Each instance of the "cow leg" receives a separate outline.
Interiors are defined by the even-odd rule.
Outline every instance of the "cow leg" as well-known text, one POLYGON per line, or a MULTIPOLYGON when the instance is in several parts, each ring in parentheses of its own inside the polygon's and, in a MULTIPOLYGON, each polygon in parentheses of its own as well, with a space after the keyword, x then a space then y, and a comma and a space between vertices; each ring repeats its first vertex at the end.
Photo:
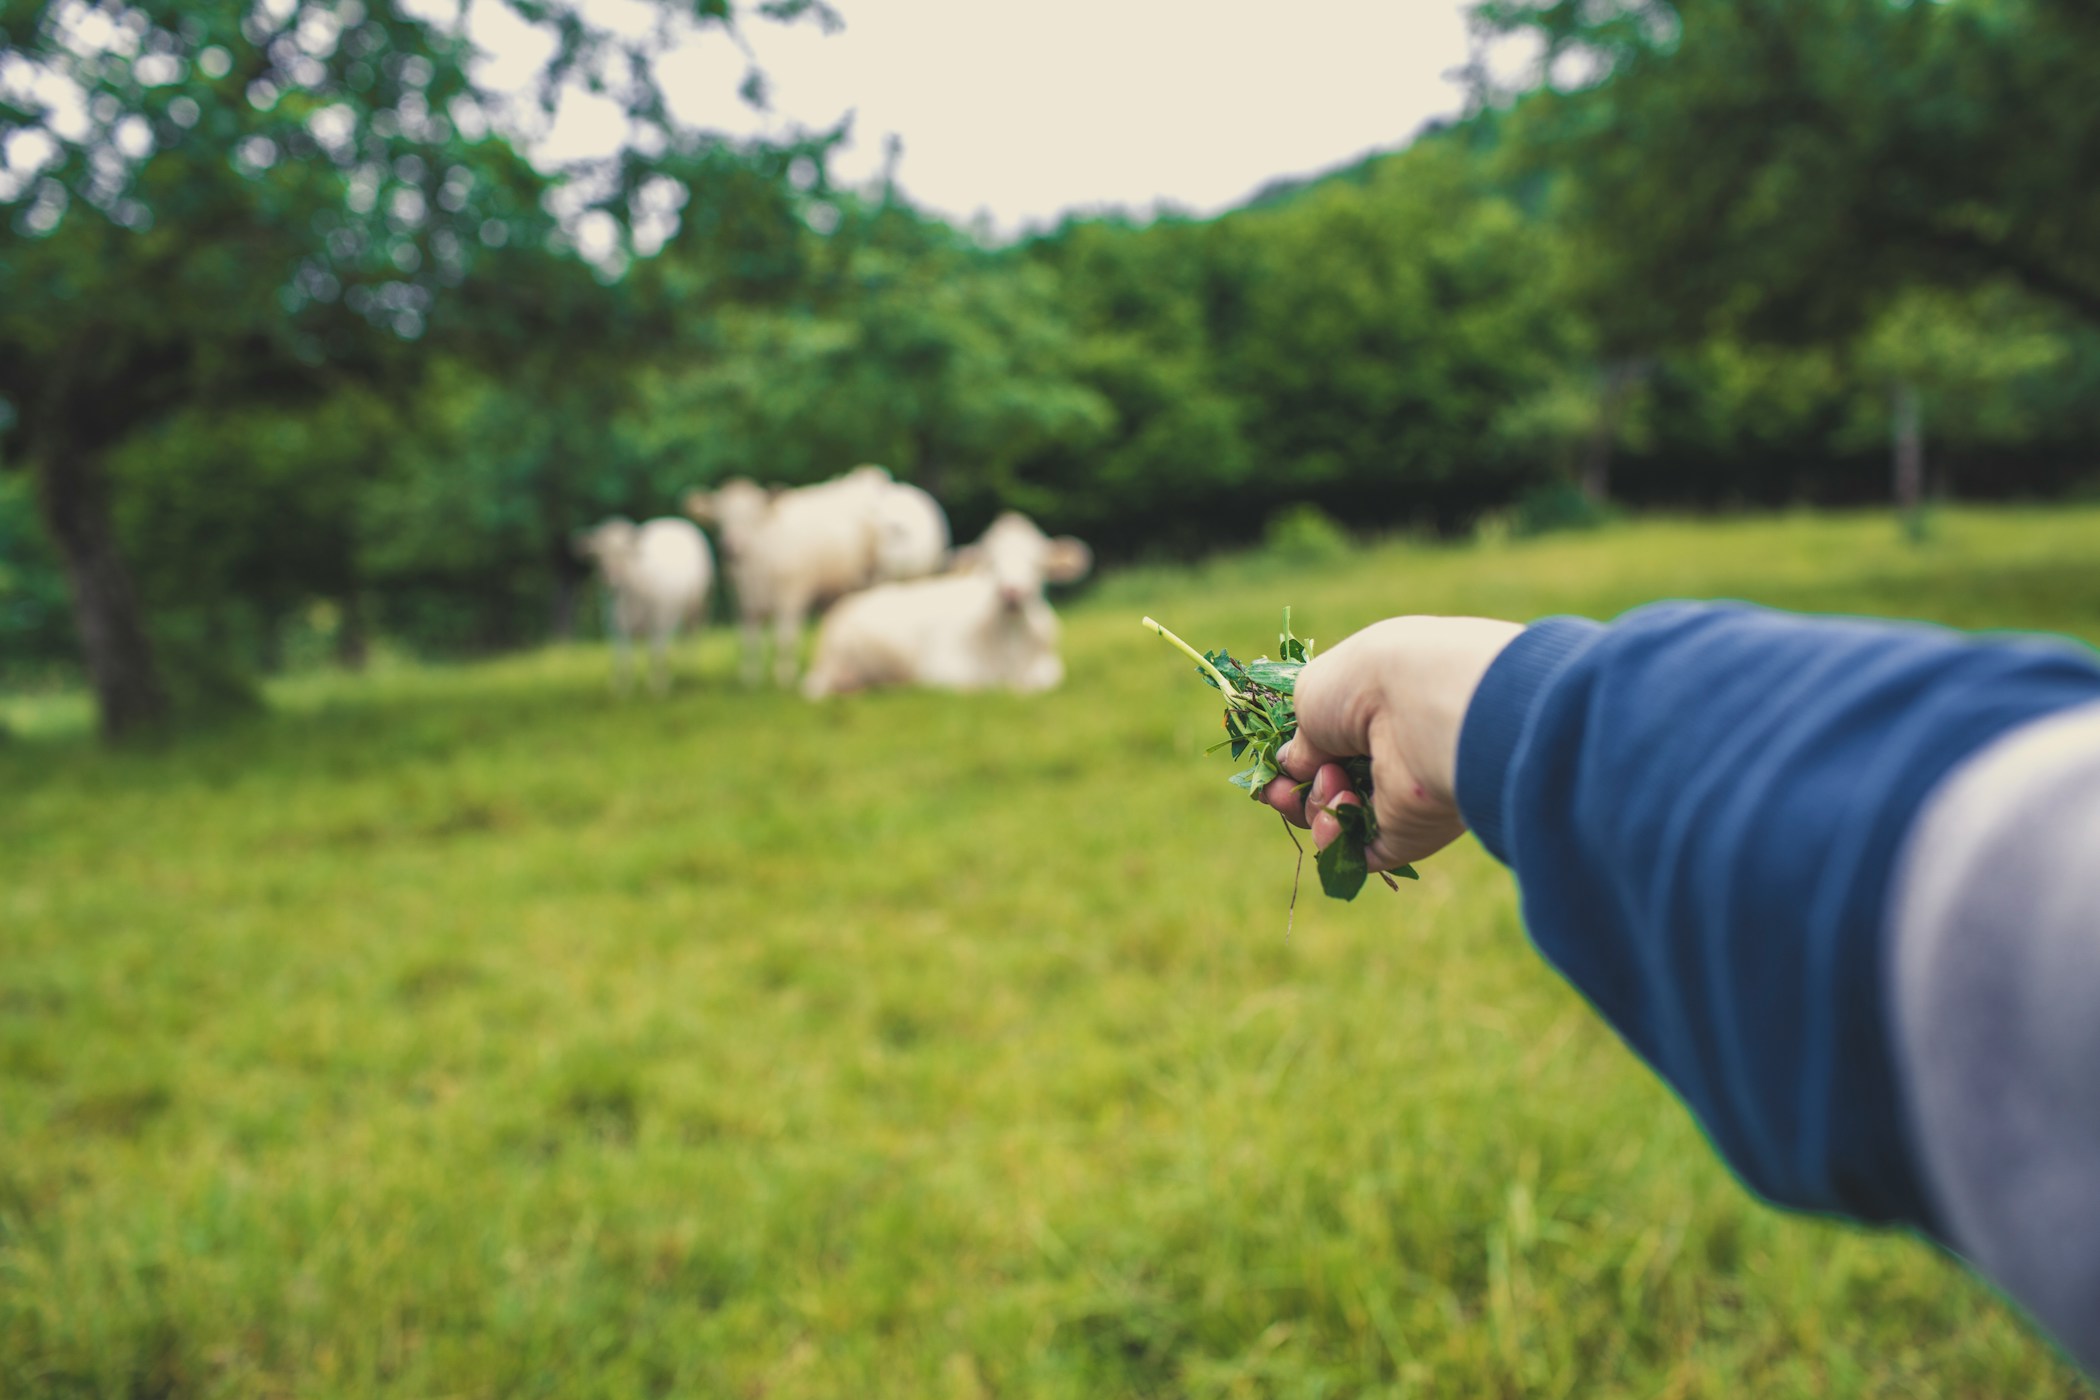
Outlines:
POLYGON ((803 621, 808 611, 808 600, 797 598, 784 601, 776 610, 773 619, 774 667, 776 683, 783 687, 793 687, 799 671, 799 654, 803 621))
POLYGON ((632 656, 631 640, 625 627, 616 625, 611 632, 612 668, 612 686, 616 695, 625 696, 629 691, 631 684, 632 656))
POLYGON ((669 642, 675 627, 675 620, 658 622, 653 626, 651 634, 651 688, 653 693, 660 697, 668 694, 670 689, 669 642))
POLYGON ((802 679, 801 692, 806 699, 817 700, 849 689, 847 669, 839 665, 820 635, 815 655, 802 679))
POLYGON ((1023 693, 1033 693, 1054 689, 1062 683, 1066 671, 1060 657, 1054 651, 1033 658, 1023 669, 1014 688, 1023 693))
POLYGON ((755 614, 743 614, 739 623, 741 660, 741 678, 744 686, 756 688, 763 677, 765 636, 762 618, 755 614))

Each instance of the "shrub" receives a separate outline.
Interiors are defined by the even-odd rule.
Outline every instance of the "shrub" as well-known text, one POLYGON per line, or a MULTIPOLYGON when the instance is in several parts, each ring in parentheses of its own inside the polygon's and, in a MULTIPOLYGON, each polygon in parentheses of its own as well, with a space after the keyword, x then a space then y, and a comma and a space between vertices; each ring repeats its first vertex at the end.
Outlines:
POLYGON ((1268 518, 1263 539, 1263 552, 1277 559, 1300 564, 1329 561, 1348 554, 1352 542, 1341 526, 1314 504, 1302 502, 1281 508, 1268 518))
POLYGON ((1562 479, 1532 489, 1519 498, 1511 512, 1510 529, 1516 536, 1533 536, 1559 531, 1592 529, 1610 522, 1617 514, 1611 506, 1587 495, 1574 482, 1562 479))

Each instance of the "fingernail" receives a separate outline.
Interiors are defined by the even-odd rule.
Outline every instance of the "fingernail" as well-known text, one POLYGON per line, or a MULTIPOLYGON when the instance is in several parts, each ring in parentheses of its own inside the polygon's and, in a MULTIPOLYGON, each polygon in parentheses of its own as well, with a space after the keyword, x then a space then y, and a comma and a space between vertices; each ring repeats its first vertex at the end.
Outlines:
POLYGON ((1311 814, 1310 830, 1316 849, 1322 850, 1340 835, 1340 823, 1322 806, 1315 808, 1308 807, 1311 814))

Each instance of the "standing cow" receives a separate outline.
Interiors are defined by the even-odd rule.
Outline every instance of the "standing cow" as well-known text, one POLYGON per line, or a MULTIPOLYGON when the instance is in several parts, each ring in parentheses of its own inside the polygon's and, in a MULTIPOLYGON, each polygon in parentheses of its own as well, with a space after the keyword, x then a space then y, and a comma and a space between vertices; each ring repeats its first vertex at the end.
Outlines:
POLYGON ((1022 692, 1042 691, 1059 685, 1065 672, 1058 650, 1059 624, 1044 594, 1045 584, 1074 582, 1091 568, 1091 551, 1073 537, 1049 538, 1027 517, 1009 511, 998 518, 976 545, 958 554, 956 571, 940 577, 878 586, 845 599, 824 620, 803 691, 811 699, 870 686, 913 685, 964 691, 1001 688, 1022 692))
POLYGON ((832 481, 790 490, 769 490, 739 477, 711 492, 689 492, 684 504, 687 514, 716 527, 737 596, 743 642, 743 675, 754 685, 763 673, 763 651, 770 624, 776 681, 783 686, 794 683, 802 627, 815 608, 881 581, 914 578, 939 570, 948 559, 948 522, 937 503, 920 488, 895 482, 881 466, 861 466, 832 481))
POLYGON ((615 516, 573 537, 575 554, 596 564, 610 591, 615 685, 624 694, 630 683, 632 642, 637 633, 648 636, 652 662, 651 687, 659 695, 669 689, 668 646, 683 625, 701 620, 715 572, 707 538, 689 521, 673 517, 655 518, 639 525, 615 516))

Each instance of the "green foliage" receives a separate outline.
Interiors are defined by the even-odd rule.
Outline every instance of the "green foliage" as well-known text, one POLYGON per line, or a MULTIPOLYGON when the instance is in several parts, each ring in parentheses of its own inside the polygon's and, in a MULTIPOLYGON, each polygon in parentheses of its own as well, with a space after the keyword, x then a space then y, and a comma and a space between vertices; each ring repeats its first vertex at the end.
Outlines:
MULTIPOLYGON (((1283 771, 1279 753, 1298 731, 1294 697, 1297 675, 1311 658, 1312 644, 1293 635, 1286 608, 1275 660, 1263 657, 1240 663, 1222 649, 1199 653, 1164 626, 1147 617, 1143 624, 1198 663, 1198 676, 1225 698, 1223 725, 1227 737, 1207 750, 1228 749, 1233 760, 1250 759, 1249 765, 1228 780, 1258 802, 1267 788, 1283 771)), ((1373 781, 1369 756, 1356 756, 1343 760, 1353 786, 1364 801, 1360 805, 1336 804, 1323 809, 1340 823, 1340 834, 1321 851, 1316 863, 1324 892, 1334 899, 1353 900, 1369 874, 1365 848, 1378 838, 1378 824, 1372 805, 1373 781)), ((1390 886, 1394 876, 1419 878, 1411 866, 1400 866, 1385 878, 1390 886)))
POLYGON ((1299 502, 1272 513, 1263 529, 1262 544, 1264 554, 1282 562, 1298 565, 1330 562, 1348 553, 1352 547, 1348 535, 1328 514, 1310 502, 1299 502))
POLYGON ((1374 169, 1365 182, 1320 187, 1278 207, 1237 217, 1232 235, 1247 244, 1241 327, 1219 369, 1224 382, 1248 405, 1247 432, 1258 459, 1275 466, 1275 483, 1352 517, 1402 521, 1417 513, 1447 528, 1506 495, 1536 467, 1497 450, 1492 427, 1506 404, 1533 391, 1574 349, 1574 327, 1551 296, 1547 233, 1486 179, 1461 136, 1429 139, 1374 169))
POLYGON ((1613 518, 1610 509, 1590 496, 1574 483, 1563 479, 1533 488, 1518 499, 1510 513, 1510 530, 1519 537, 1545 534, 1557 531, 1594 529, 1613 518))
POLYGON ((1044 479, 1031 469, 1048 457, 1081 458, 1101 441, 1114 422, 1114 409, 1081 378, 1082 351, 1058 305, 1058 288, 1044 269, 1012 265, 899 207, 869 209, 841 197, 842 224, 813 258, 823 262, 793 306, 745 305, 723 310, 697 354, 669 358, 648 374, 639 408, 622 424, 623 443, 677 487, 742 473, 795 484, 824 479, 860 461, 877 461, 938 494, 964 530, 975 530, 1009 505, 1062 523, 1073 512, 1068 483, 1044 479))
MULTIPOLYGON (((356 519, 361 499, 382 470, 401 420, 385 401, 369 393, 344 390, 305 407, 252 406, 223 414, 193 407, 131 437, 112 453, 109 466, 117 491, 116 524, 134 564, 135 578, 157 614, 240 613, 250 634, 265 634, 314 596, 339 598, 353 590, 358 576, 356 519)), ((251 663, 261 648, 252 642, 238 650, 251 663)))
MULTIPOLYGON (((1915 1240, 1770 1211, 1731 1182, 1681 1108, 1525 943, 1509 876, 1470 840, 1435 859, 1406 900, 1315 901, 1287 944, 1277 934, 1287 872, 1258 861, 1273 818, 1217 796, 1218 774, 1190 760, 1218 722, 1128 618, 1152 605, 1200 637, 1262 637, 1275 622, 1271 565, 1221 557, 1195 569, 1113 572, 1066 614, 1067 686, 1035 698, 887 693, 818 708, 774 703, 736 687, 734 639, 716 633, 679 657, 693 679, 662 706, 614 702, 598 648, 276 682, 269 714, 166 752, 96 752, 82 708, 0 699, 0 995, 0 1394, 77 1395, 965 1396, 1682 1396, 2089 1396, 2089 1387, 1959 1262, 1915 1240)), ((2099 509, 1951 510, 1926 550, 1901 548, 1884 514, 1661 522, 1492 549, 1380 546, 1293 578, 1297 609, 1338 636, 1394 610, 1609 614, 1659 595, 1688 594, 2100 636, 2099 509)))
MULTIPOLYGON (((2060 379, 2082 337, 2060 311, 2023 295, 2006 283, 1995 283, 1963 296, 1925 287, 1899 296, 1859 341, 1856 359, 1867 383, 1912 385, 1929 404, 1934 440, 1952 449, 2003 448, 2046 439, 2058 424, 2037 414, 2036 390, 2060 379)), ((1886 432, 1885 416, 1870 399, 1856 413, 1853 432, 1877 442, 1886 432)))
POLYGON ((253 666, 244 664, 222 634, 214 631, 213 620, 190 612, 159 617, 152 632, 173 719, 186 730, 216 726, 256 713, 262 706, 262 696, 253 666))
POLYGON ((1074 376, 1111 409, 1108 429, 1097 442, 1057 446, 1023 468, 1026 479, 1054 484, 1062 501, 1056 519, 1111 555, 1145 549, 1191 552, 1252 535, 1268 490, 1245 432, 1246 405, 1221 378, 1221 352, 1239 332, 1234 316, 1249 273, 1224 227, 1168 218, 1142 228, 1123 220, 1073 221, 1015 252, 1025 263, 1052 271, 1060 305, 1078 337, 1074 376))
POLYGON ((1535 461, 1503 448, 1493 429, 1510 401, 1530 393, 1576 351, 1581 329, 1553 302, 1551 235, 1495 184, 1464 132, 1424 139, 1412 149, 1208 224, 1166 219, 1142 229, 1113 221, 1072 223, 1025 247, 1026 256, 1059 272, 1066 305, 1092 349, 1084 374, 1117 409, 1116 431, 1085 462, 1047 464, 1095 516, 1073 527, 1099 531, 1110 549, 1127 548, 1135 524, 1151 544, 1184 549, 1252 537, 1270 512, 1303 502, 1355 520, 1455 527, 1536 471, 1535 461))
POLYGON ((1517 110, 1515 150, 1531 169, 1553 171, 1610 337, 1645 350, 1735 324, 1789 342, 1842 339, 1863 329, 1904 289, 1925 284, 1959 291, 2007 278, 2095 323, 2100 316, 2100 194, 2077 176, 2100 124, 2100 96, 2082 77, 2100 57, 2100 18, 2075 0, 1964 0, 1929 5, 1896 0, 1651 0, 1616 6, 1577 0, 1486 0, 1473 13, 1488 32, 1531 36, 1544 50, 1517 110))
POLYGON ((74 641, 61 569, 37 523, 31 482, 19 475, 0 472, 0 683, 19 683, 72 660, 74 641))
MULTIPOLYGON (((1337 804, 1325 809, 1337 820, 1338 836, 1319 852, 1316 863, 1323 890, 1331 899, 1352 900, 1366 882, 1369 872, 1366 854, 1368 846, 1378 838, 1377 817, 1367 801, 1362 804, 1337 804)), ((1420 879, 1413 866, 1404 865, 1382 874, 1390 887, 1395 878, 1420 879)), ((1368 775, 1355 781, 1368 783, 1368 775)))
MULTIPOLYGON (((109 732, 161 723, 168 705, 110 505, 139 504, 114 455, 152 458, 164 439, 211 436, 227 418, 259 409, 278 420, 251 435, 265 443, 291 414, 347 392, 413 393, 433 347, 497 366, 516 391, 588 399, 600 416, 619 398, 620 361, 654 312, 600 279, 635 249, 631 226, 701 192, 686 221, 694 239, 770 251, 777 222, 749 218, 751 178, 779 205, 787 156, 737 146, 673 122, 652 62, 675 32, 733 24, 727 6, 665 3, 653 36, 634 41, 567 0, 536 0, 517 12, 553 40, 534 92, 547 113, 572 79, 621 107, 637 134, 635 150, 561 178, 533 167, 491 125, 501 101, 476 89, 472 47, 459 29, 363 0, 293 0, 258 8, 240 0, 130 4, 16 4, 0 12, 9 93, 0 111, 0 367, 14 462, 36 473, 54 541, 68 554, 77 596, 96 621, 80 631, 109 732), (618 247, 596 268, 576 257, 573 244, 595 223, 613 229, 618 247)), ((238 573, 272 550, 306 563, 298 587, 338 595, 357 613, 346 510, 324 510, 344 482, 324 465, 292 463, 299 500, 327 525, 214 540, 238 573)), ((223 520, 236 495, 156 462, 130 472, 208 499, 187 524, 223 520)), ((836 18, 820 3, 788 0, 759 9, 767 19, 836 18)), ((723 281, 759 288, 798 269, 732 267, 723 281)), ((191 590, 225 569, 190 575, 176 558, 163 573, 191 590)))
MULTIPOLYGON (((686 489, 734 474, 798 484, 873 460, 934 491, 964 536, 1009 506, 1088 539, 1104 558, 1183 557, 1259 540, 1292 564, 1332 558, 1343 543, 1317 519, 1457 537, 1489 513, 1523 531, 1582 523, 1569 483, 1626 506, 1863 502, 1887 495, 1890 402, 1900 384, 1923 405, 1930 482, 1963 495, 2040 496, 2074 490, 2100 459, 2100 203, 2084 159, 2100 127, 2100 27, 2070 0, 1645 0, 1637 5, 1508 0, 1476 7, 1486 33, 1540 37, 1543 64, 1461 121, 1321 178, 1284 180, 1219 219, 1078 217, 1014 247, 992 248, 881 188, 840 189, 829 166, 844 129, 749 144, 675 126, 654 76, 657 41, 605 27, 577 0, 521 8, 553 45, 534 96, 593 81, 641 125, 637 150, 587 169, 539 171, 496 134, 458 37, 390 2, 100 6, 121 37, 96 40, 84 6, 28 3, 0 10, 4 51, 81 84, 91 120, 57 133, 48 169, 0 187, 0 449, 89 507, 101 498, 151 633, 231 674, 276 668, 318 605, 340 616, 346 655, 371 631, 429 654, 483 651, 575 631, 582 577, 565 540, 598 516, 665 514, 686 489), (594 263, 575 253, 583 228, 612 248, 594 263)), ((56 533, 23 538, 35 492, 0 493, 0 668, 37 670, 72 637, 56 533)), ((0 140, 33 151, 55 118, 35 101, 0 109, 0 140)), ((663 2, 665 32, 727 25, 729 6, 663 2)), ((837 22, 825 7, 784 2, 760 17, 837 22)))

